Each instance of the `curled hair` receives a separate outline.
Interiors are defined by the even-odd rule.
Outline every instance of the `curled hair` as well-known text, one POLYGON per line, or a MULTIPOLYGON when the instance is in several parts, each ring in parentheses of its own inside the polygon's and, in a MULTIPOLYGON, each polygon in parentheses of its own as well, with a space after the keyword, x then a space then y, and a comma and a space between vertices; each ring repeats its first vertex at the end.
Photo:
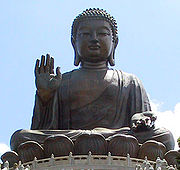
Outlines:
POLYGON ((105 10, 97 8, 98 9, 94 8, 93 9, 89 8, 91 9, 87 9, 77 16, 74 20, 72 25, 71 36, 72 38, 76 39, 76 34, 78 26, 80 22, 88 19, 99 19, 107 21, 111 26, 113 35, 113 39, 114 41, 118 39, 118 36, 117 25, 116 21, 113 16, 112 16, 105 11, 105 10))

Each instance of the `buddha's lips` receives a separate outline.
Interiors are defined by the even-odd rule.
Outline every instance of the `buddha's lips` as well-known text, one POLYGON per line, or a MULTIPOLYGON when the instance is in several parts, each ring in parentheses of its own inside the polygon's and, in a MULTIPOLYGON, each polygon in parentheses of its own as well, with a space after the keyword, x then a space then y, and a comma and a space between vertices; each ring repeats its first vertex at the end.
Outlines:
POLYGON ((91 50, 96 50, 100 49, 100 46, 98 45, 90 45, 87 47, 91 50))

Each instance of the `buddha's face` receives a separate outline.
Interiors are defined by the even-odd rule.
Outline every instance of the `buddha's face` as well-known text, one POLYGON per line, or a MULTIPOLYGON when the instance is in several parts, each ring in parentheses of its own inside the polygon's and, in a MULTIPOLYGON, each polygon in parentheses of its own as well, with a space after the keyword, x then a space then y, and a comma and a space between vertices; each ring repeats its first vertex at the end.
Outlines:
POLYGON ((112 32, 110 24, 106 21, 97 19, 88 19, 90 20, 81 21, 77 29, 76 39, 74 42, 74 46, 76 51, 80 57, 80 59, 83 63, 83 61, 94 62, 107 61, 113 49, 113 39, 112 32))

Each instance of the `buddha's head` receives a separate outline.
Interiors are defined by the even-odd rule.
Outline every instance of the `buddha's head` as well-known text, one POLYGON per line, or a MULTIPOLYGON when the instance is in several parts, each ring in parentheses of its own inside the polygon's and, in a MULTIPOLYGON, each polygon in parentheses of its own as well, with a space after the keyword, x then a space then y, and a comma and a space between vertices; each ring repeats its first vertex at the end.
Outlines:
POLYGON ((117 26, 117 24, 114 18, 104 10, 100 9, 91 8, 84 11, 75 18, 73 24, 72 23, 71 41, 75 52, 75 56, 74 65, 78 67, 79 63, 88 62, 95 63, 105 61, 108 65, 108 62, 111 66, 115 66, 114 57, 115 49, 118 43, 117 26))

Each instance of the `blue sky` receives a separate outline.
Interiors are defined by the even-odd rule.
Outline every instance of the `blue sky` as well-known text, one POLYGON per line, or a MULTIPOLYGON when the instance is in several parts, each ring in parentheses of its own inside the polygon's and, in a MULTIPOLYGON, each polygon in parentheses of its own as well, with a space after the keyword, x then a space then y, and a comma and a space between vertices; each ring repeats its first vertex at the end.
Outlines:
MULTIPOLYGON (((34 76, 34 68, 35 60, 43 54, 49 53, 55 57, 55 65, 61 67, 61 72, 63 73, 74 69, 73 62, 74 55, 70 40, 71 25, 74 18, 80 13, 87 8, 97 7, 105 9, 117 19, 120 40, 117 47, 115 59, 116 64, 114 68, 135 74, 140 78, 146 90, 150 97, 154 109, 164 121, 156 124, 166 126, 176 133, 175 136, 180 136, 180 128, 174 122, 180 121, 180 24, 180 0, 174 0, 91 0, 87 1, 81 0, 72 1, 56 0, 18 0, 14 1, 10 0, 2 0, 0 14, 0 47, 1 51, 0 56, 0 69, 1 75, 0 92, 1 96, 0 101, 0 131, 0 146, 5 146, 9 146, 10 137, 15 130, 20 129, 29 129, 30 127, 33 108, 35 91, 34 76)), ((0 147, 0 155, 4 152, 0 147)))

